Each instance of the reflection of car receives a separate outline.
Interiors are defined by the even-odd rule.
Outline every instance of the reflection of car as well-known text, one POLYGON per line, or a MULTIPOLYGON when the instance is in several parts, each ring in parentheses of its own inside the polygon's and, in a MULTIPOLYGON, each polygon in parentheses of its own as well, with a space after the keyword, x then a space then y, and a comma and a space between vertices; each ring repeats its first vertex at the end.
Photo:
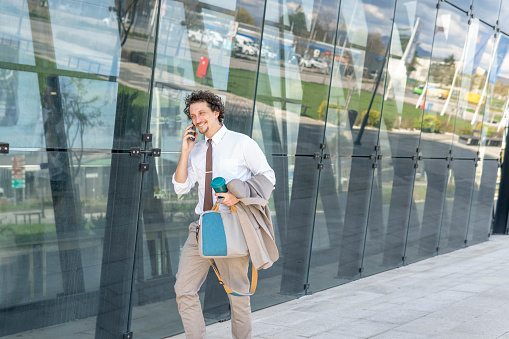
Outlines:
POLYGON ((413 89, 413 93, 418 94, 420 94, 418 95, 422 94, 424 88, 424 84, 420 84, 422 85, 417 86, 413 89))
POLYGON ((188 35, 189 39, 193 42, 200 42, 202 39, 202 32, 199 30, 195 30, 189 29, 188 31, 188 35))
POLYGON ((209 30, 206 30, 205 32, 205 36, 206 42, 216 48, 218 48, 222 46, 223 42, 223 37, 217 32, 209 30))
POLYGON ((216 31, 205 30, 205 34, 203 34, 201 30, 197 30, 189 29, 188 32, 188 36, 191 42, 203 42, 211 45, 216 48, 222 47, 223 39, 219 33, 215 32, 216 31))
POLYGON ((247 56, 257 56, 258 54, 258 50, 259 50, 256 46, 254 40, 248 37, 240 35, 236 35, 234 41, 234 47, 236 52, 247 56))
POLYGON ((290 64, 294 64, 296 65, 300 63, 301 57, 301 56, 292 51, 290 51, 289 53, 288 51, 287 62, 290 64))
MULTIPOLYGON (((438 88, 432 85, 428 85, 427 91, 426 94, 428 97, 434 97, 438 98, 443 99, 447 98, 449 94, 449 90, 440 88, 438 88)), ((424 89, 425 84, 420 84, 422 85, 417 86, 413 89, 413 93, 418 94, 422 94, 424 89)))
POLYGON ((300 63, 303 67, 310 68, 317 68, 325 71, 328 70, 328 65, 325 61, 315 58, 304 58, 302 59, 301 59, 300 63))
MULTIPOLYGON (((103 18, 101 22, 102 22, 103 25, 109 27, 115 27, 113 26, 117 25, 118 19, 116 13, 112 12, 111 12, 109 17, 107 17, 103 18)), ((122 20, 123 23, 128 25, 129 23, 130 25, 130 19, 125 17, 123 17, 122 20)))
MULTIPOLYGON (((481 101, 481 97, 482 95, 477 93, 467 92, 466 94, 465 92, 464 99, 465 99, 469 102, 477 104, 479 104, 480 99, 481 101)), ((486 101, 483 99, 482 103, 484 103, 486 101)))
POLYGON ((261 56, 267 59, 273 59, 277 58, 277 54, 273 52, 270 48, 265 46, 266 45, 262 45, 261 56))
POLYGON ((440 99, 445 99, 447 98, 449 94, 449 90, 445 89, 438 88, 434 87, 428 87, 426 94, 427 97, 436 97, 440 99))

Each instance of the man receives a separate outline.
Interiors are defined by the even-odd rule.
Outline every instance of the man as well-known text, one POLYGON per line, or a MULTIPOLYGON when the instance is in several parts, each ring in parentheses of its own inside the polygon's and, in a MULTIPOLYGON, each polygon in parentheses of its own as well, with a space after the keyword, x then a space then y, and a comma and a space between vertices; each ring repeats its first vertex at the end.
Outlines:
MULTIPOLYGON (((208 91, 195 91, 185 98, 186 107, 183 112, 193 121, 184 131, 181 156, 172 180, 176 194, 186 194, 198 181, 198 203, 194 211, 199 215, 204 211, 204 204, 208 204, 205 209, 210 209, 218 196, 223 197, 220 208, 225 210, 239 202, 236 196, 228 192, 224 193, 212 194, 212 188, 205 185, 206 177, 207 153, 210 145, 212 152, 212 169, 213 177, 222 177, 228 182, 234 179, 245 181, 256 175, 262 175, 275 185, 275 173, 268 164, 265 156, 255 141, 245 135, 228 130, 223 124, 224 114, 224 106, 219 97, 208 91), (205 136, 205 140, 197 143, 196 139, 197 133, 192 130, 193 125, 205 136)), ((182 250, 175 285, 176 299, 187 338, 206 338, 206 331, 198 291, 205 280, 210 265, 208 260, 200 257, 196 240, 196 221, 189 225, 189 236, 182 250)), ((232 289, 241 293, 248 293, 250 285, 248 277, 249 256, 239 258, 219 259, 215 261, 226 285, 232 289)), ((239 339, 251 338, 251 309, 249 296, 233 296, 228 294, 231 310, 232 336, 239 339)))

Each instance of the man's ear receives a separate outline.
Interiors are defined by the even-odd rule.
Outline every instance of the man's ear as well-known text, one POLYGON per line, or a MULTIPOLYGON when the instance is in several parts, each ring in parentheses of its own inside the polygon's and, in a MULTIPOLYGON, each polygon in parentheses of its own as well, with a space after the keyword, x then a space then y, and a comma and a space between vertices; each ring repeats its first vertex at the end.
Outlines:
POLYGON ((218 118, 220 113, 219 111, 214 111, 215 117, 218 118))

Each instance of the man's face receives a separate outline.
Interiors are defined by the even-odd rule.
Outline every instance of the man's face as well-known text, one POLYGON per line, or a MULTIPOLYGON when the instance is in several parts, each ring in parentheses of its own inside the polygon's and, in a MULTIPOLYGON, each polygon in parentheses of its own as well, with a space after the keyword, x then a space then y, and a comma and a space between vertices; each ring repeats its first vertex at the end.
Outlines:
POLYGON ((190 115, 194 125, 197 127, 199 132, 203 134, 209 138, 213 136, 221 127, 218 117, 219 117, 219 112, 215 111, 215 112, 210 108, 207 102, 195 102, 189 106, 190 115))

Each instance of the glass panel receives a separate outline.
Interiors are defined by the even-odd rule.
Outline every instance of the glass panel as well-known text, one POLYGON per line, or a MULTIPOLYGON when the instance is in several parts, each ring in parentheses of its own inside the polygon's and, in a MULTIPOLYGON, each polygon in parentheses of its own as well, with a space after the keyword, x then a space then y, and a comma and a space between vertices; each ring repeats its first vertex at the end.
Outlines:
POLYGON ((416 262, 436 255, 437 251, 443 207, 445 196, 448 171, 447 164, 444 160, 427 159, 417 161, 418 167, 416 171, 407 239, 405 254, 405 264, 416 262))
MULTIPOLYGON (((47 326, 44 332, 51 337, 79 337, 85 332, 94 335, 95 321, 100 305, 100 286, 104 284, 104 266, 112 263, 105 263, 104 247, 109 237, 106 231, 112 222, 111 205, 107 207, 110 195, 111 161, 122 157, 128 161, 123 171, 138 175, 138 161, 127 155, 114 155, 93 153, 51 152, 12 152, 7 155, 0 156, 0 186, 4 194, 0 201, 0 309, 4 310, 1 317, 0 336, 17 333, 18 336, 31 336, 24 332, 47 326), (71 158, 81 158, 80 162, 71 166, 71 158)), ((123 247, 134 244, 135 217, 119 226, 124 237, 114 239, 123 247)), ((124 211, 135 210, 138 205, 139 191, 133 189, 131 195, 123 194, 122 203, 115 204, 115 208, 124 211)), ((129 298, 129 289, 119 289, 121 281, 116 281, 115 293, 129 298)), ((117 260, 128 266, 133 257, 124 257, 116 251, 117 260)), ((106 251, 115 252, 115 246, 107 243, 106 251)), ((124 278, 131 280, 132 269, 124 278)))
MULTIPOLYGON (((47 10, 45 14, 49 16, 51 27, 51 36, 44 37, 45 42, 52 41, 57 69, 76 71, 114 77, 119 77, 119 62, 121 43, 121 37, 115 12, 109 12, 109 6, 115 7, 115 0, 97 1, 79 1, 67 2, 55 0, 47 2, 47 10)), ((126 15, 124 23, 129 25, 129 16, 126 15)))
POLYGON ((495 192, 497 177, 497 173, 499 168, 498 161, 490 160, 477 162, 472 201, 472 205, 469 222, 467 237, 467 245, 470 246, 487 240, 490 234, 494 203, 493 198, 495 192))
POLYGON ((499 17, 499 12, 502 0, 483 1, 481 0, 473 0, 473 14, 477 17, 484 21, 491 26, 495 26, 496 22, 499 17))
POLYGON ((448 2, 452 4, 465 11, 469 11, 473 0, 448 0, 448 2))
MULTIPOLYGON (((176 196, 171 180, 181 154, 171 153, 162 153, 160 158, 149 157, 150 170, 144 177, 142 198, 143 202, 143 209, 137 242, 136 265, 136 279, 134 283, 134 300, 132 314, 131 330, 144 338, 160 338, 183 331, 175 300, 174 288, 175 276, 177 272, 180 252, 187 238, 189 224, 198 218, 194 212, 198 198, 198 193, 196 188, 186 195, 176 196), (148 324, 145 318, 147 314, 160 313, 164 311, 165 317, 155 317, 148 324)), ((204 287, 200 295, 203 301, 204 287)))
POLYGON ((466 234, 473 190, 473 184, 475 173, 475 162, 471 160, 456 160, 451 162, 448 178, 446 195, 442 218, 440 233, 439 250, 439 254, 449 252, 464 247, 465 245, 466 234))
MULTIPOLYGON (((0 136, 10 144, 12 154, 0 157, 10 165, 12 156, 24 148, 49 149, 48 153, 20 153, 25 159, 25 189, 9 190, 10 197, 29 201, 9 208, 19 214, 17 222, 43 224, 35 239, 44 240, 39 251, 46 252, 48 242, 50 254, 42 254, 36 259, 21 259, 7 269, 8 276, 30 277, 26 260, 38 260, 45 268, 39 268, 38 280, 29 287, 41 295, 30 300, 16 299, 13 304, 15 311, 8 314, 7 325, 0 324, 1 329, 7 329, 12 333, 59 324, 64 324, 47 331, 59 332, 53 336, 75 337, 78 330, 75 320, 84 319, 78 326, 80 332, 95 333, 97 337, 104 337, 106 333, 125 333, 128 325, 135 234, 137 222, 141 180, 139 169, 140 158, 130 157, 128 153, 108 155, 98 150, 112 148, 117 151, 141 145, 141 132, 146 130, 150 83, 152 71, 150 58, 135 59, 131 52, 140 48, 154 51, 154 45, 147 35, 153 3, 138 7, 121 2, 109 1, 54 1, 2 1, 0 8, 0 39, 0 136), (39 206, 38 177, 45 186, 41 212, 37 214, 39 206), (88 248, 91 236, 100 248, 88 248), (35 321, 22 323, 28 317, 35 321), (93 227, 98 224, 102 226, 95 231, 93 227)), ((23 185, 6 174, 0 178, 8 180, 9 185, 23 185)))
POLYGON ((509 38, 502 34, 498 34, 495 43, 496 52, 494 53, 486 90, 486 100, 483 106, 484 110, 481 136, 480 151, 480 157, 487 159, 498 159, 501 155, 501 149, 504 138, 504 129, 507 125, 508 100, 506 82, 509 77, 509 59, 505 57, 508 53, 509 43, 509 38))
POLYGON ((331 154, 338 154, 342 156, 361 155, 368 155, 372 154, 378 138, 378 127, 387 123, 379 118, 382 107, 386 65, 385 58, 391 30, 395 2, 391 0, 372 1, 348 0, 341 2, 339 27, 336 40, 336 49, 328 108, 326 137, 331 147, 331 154), (371 102, 370 114, 366 114, 371 102), (373 15, 374 11, 380 15, 373 15))
POLYGON ((32 31, 30 25, 29 8, 26 1, 2 1, 0 4, 0 28, 0 64, 2 62, 35 66, 33 41, 32 36, 32 31))
POLYGON ((412 200, 412 188, 414 183, 415 161, 411 159, 391 158, 380 160, 375 172, 371 194, 366 242, 362 266, 363 268, 362 276, 372 275, 402 265, 404 253, 410 208, 412 200))
POLYGON ((430 63, 431 50, 435 26, 436 12, 436 1, 423 1, 408 0, 397 2, 395 21, 392 38, 391 51, 388 67, 388 78, 385 93, 383 109, 383 124, 381 125, 380 142, 382 154, 387 157, 391 152, 393 157, 398 156, 412 156, 416 154, 416 150, 419 145, 420 128, 422 117, 422 89, 427 80, 430 63))
POLYGON ((508 20, 504 20, 504 18, 507 18, 509 14, 509 0, 502 0, 499 17, 498 23, 499 27, 503 32, 508 33, 509 33, 509 22, 508 20))
POLYGON ((123 23, 118 25, 115 12, 108 11, 115 5, 113 0, 109 3, 85 2, 81 1, 65 2, 56 0, 37 2, 1 2, 0 13, 11 25, 0 25, 0 32, 4 37, 0 46, 2 58, 0 62, 0 135, 13 147, 33 147, 37 145, 52 148, 92 149, 127 148, 140 145, 140 139, 137 135, 128 145, 123 145, 125 135, 114 135, 116 119, 129 129, 136 127, 139 135, 146 124, 146 110, 151 69, 149 64, 138 67, 124 58, 121 63, 121 56, 130 55, 134 45, 142 43, 147 49, 154 44, 140 39, 138 33, 146 31, 148 22, 141 19, 145 13, 140 9, 135 13, 135 8, 119 9, 123 23), (117 111, 128 111, 128 117, 116 117, 117 111), (42 132, 48 135, 50 130, 54 137, 41 139, 42 132), (136 25, 129 19, 138 14, 136 25), (122 84, 117 83, 117 79, 121 79, 122 84))
POLYGON ((260 43, 261 21, 264 12, 258 9, 265 7, 262 0, 248 2, 207 2, 200 6, 186 2, 166 1, 160 20, 155 76, 155 85, 152 108, 151 130, 156 137, 155 144, 166 151, 180 151, 181 134, 190 121, 183 112, 184 106, 183 98, 196 87, 212 90, 221 96, 225 102, 226 110, 225 125, 230 129, 251 135, 252 125, 252 112, 260 43))
POLYGON ((485 25, 477 19, 473 19, 469 27, 466 45, 464 52, 464 60, 461 66, 461 83, 458 94, 459 95, 454 132, 453 155, 456 158, 475 158, 479 146, 482 133, 483 118, 483 113, 488 92, 488 74, 493 64, 493 54, 495 42, 492 28, 485 25))
POLYGON ((5 91, 5 110, 0 113, 0 132, 3 141, 9 142, 12 147, 37 147, 70 148, 74 149, 111 147, 113 143, 113 132, 115 120, 116 100, 112 99, 117 97, 117 83, 88 79, 64 77, 38 76, 46 81, 45 86, 39 88, 37 73, 0 69, 0 85, 5 91), (59 138, 49 138, 43 137, 53 125, 57 125, 59 130, 53 131, 60 134, 59 138), (42 97, 42 106, 39 94, 42 89, 46 92, 42 97))
POLYGON ((312 252, 309 276, 309 282, 313 291, 321 290, 360 278, 359 269, 361 267, 370 194, 373 172, 373 160, 366 157, 331 157, 330 161, 326 160, 320 176, 320 184, 313 236, 312 252))
POLYGON ((462 75, 460 71, 463 65, 466 36, 468 29, 468 17, 445 3, 441 3, 438 13, 435 31, 430 70, 428 82, 424 86, 421 94, 423 98, 418 100, 424 108, 423 119, 421 125, 421 146, 423 157, 445 157, 449 155, 452 139, 451 133, 455 126, 455 116, 464 110, 465 100, 460 100, 458 91, 460 87, 462 75))
POLYGON ((275 1, 268 1, 264 25, 264 31, 257 89, 254 123, 255 129, 261 126, 266 150, 274 154, 307 155, 320 151, 320 145, 323 141, 324 123, 326 116, 329 89, 334 37, 339 7, 339 1, 337 0, 324 4, 320 1, 309 0, 300 4, 283 2, 279 4, 275 1))

